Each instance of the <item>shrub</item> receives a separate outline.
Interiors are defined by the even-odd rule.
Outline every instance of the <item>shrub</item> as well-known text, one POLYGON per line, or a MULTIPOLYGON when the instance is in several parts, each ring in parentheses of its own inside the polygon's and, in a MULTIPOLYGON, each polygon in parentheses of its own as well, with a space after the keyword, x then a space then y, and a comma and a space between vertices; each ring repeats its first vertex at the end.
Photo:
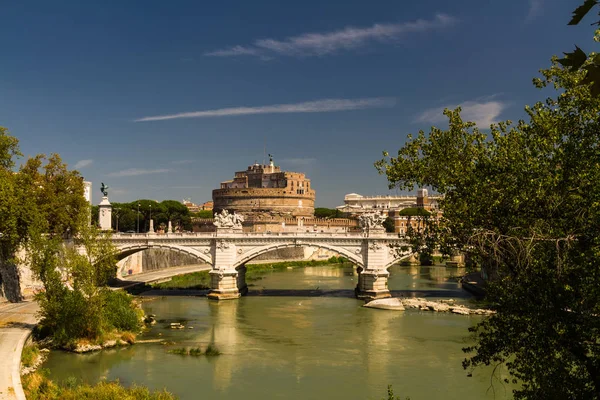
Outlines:
POLYGON ((183 355, 187 355, 188 353, 187 349, 183 347, 179 348, 177 348, 169 350, 168 352, 172 354, 183 355))
POLYGON ((122 331, 139 331, 141 324, 140 322, 142 317, 141 310, 134 304, 132 296, 123 291, 118 291, 104 290, 104 308, 103 310, 106 322, 108 328, 113 328, 122 331))
POLYGON ((22 364, 26 367, 31 367, 35 362, 39 354, 39 349, 37 345, 33 344, 31 345, 25 346, 22 351, 21 360, 22 364))
POLYGON ((23 377, 23 385, 27 400, 76 400, 83 399, 106 400, 137 400, 141 399, 148 400, 174 400, 176 396, 164 390, 151 392, 148 388, 140 386, 133 386, 129 388, 122 387, 118 381, 110 382, 103 381, 93 386, 86 384, 77 384, 77 380, 69 379, 64 386, 57 385, 48 378, 44 372, 36 372, 23 377))
POLYGON ((208 345, 204 354, 207 356, 216 356, 221 354, 221 353, 217 347, 213 344, 212 343, 208 345))
POLYGON ((202 351, 200 347, 196 347, 198 348, 193 348, 189 350, 189 355, 194 356, 198 356, 202 355, 202 351))

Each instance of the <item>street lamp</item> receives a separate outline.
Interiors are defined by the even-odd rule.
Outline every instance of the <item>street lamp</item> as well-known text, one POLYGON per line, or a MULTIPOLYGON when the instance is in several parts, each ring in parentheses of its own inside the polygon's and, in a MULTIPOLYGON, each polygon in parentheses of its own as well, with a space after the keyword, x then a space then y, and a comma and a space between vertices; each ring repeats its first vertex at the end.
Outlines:
POLYGON ((137 206, 138 207, 137 210, 137 232, 139 235, 139 216, 140 210, 139 212, 140 204, 139 202, 137 206))
POLYGON ((119 218, 120 208, 115 208, 116 214, 115 212, 116 220, 116 231, 118 234, 119 230, 119 218))

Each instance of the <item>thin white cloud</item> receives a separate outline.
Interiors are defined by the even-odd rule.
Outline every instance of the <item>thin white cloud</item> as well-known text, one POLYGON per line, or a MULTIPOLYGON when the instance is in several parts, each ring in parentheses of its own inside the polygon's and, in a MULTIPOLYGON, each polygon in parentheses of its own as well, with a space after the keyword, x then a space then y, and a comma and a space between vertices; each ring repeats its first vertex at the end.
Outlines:
POLYGON ((322 33, 306 33, 279 40, 270 38, 255 40, 253 44, 245 46, 237 45, 230 48, 208 52, 203 55, 207 56, 227 57, 236 56, 259 56, 264 57, 270 55, 298 56, 300 57, 329 55, 344 51, 365 47, 373 43, 388 43, 399 39, 406 34, 426 32, 445 28, 457 23, 457 18, 444 14, 437 14, 433 19, 429 20, 420 19, 413 21, 397 23, 375 24, 369 27, 347 27, 340 30, 322 33))
POLYGON ((454 104, 428 109, 421 113, 415 120, 415 122, 439 123, 447 121, 447 117, 443 113, 444 108, 453 109, 459 106, 462 108, 461 116, 464 120, 473 121, 480 127, 488 128, 493 123, 498 122, 498 118, 508 105, 503 102, 495 100, 487 101, 468 101, 461 104, 454 104))
POLYGON ((80 160, 75 163, 74 168, 75 169, 79 169, 84 168, 90 166, 93 162, 93 160, 91 159, 83 159, 85 160, 80 160))
POLYGON ((172 161, 172 164, 180 165, 185 164, 190 164, 195 162, 195 160, 188 159, 185 159, 181 160, 176 160, 172 161))
POLYGON ((542 13, 544 5, 544 0, 529 0, 529 9, 528 14, 526 18, 527 21, 530 21, 534 19, 542 13))
POLYGON ((254 55, 259 55, 260 51, 258 49, 254 48, 239 46, 240 45, 227 49, 219 50, 205 53, 204 55, 208 56, 225 57, 231 56, 254 55))
POLYGON ((395 103, 394 98, 364 98, 360 99, 327 99, 291 104, 278 104, 265 106, 251 107, 239 107, 172 114, 167 115, 143 117, 134 121, 140 122, 166 120, 184 118, 198 118, 221 117, 246 115, 261 114, 290 113, 311 113, 334 112, 374 108, 392 107, 395 103))
POLYGON ((166 173, 171 171, 168 169, 149 169, 131 168, 107 174, 112 177, 123 177, 134 176, 166 173))

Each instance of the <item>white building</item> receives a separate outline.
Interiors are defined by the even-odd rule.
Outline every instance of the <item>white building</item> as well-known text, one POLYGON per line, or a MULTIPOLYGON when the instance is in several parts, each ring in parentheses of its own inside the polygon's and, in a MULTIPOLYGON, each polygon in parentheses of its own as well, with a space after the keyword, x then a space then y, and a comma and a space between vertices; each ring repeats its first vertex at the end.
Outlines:
POLYGON ((344 205, 336 207, 340 211, 354 215, 370 212, 380 211, 386 214, 391 210, 400 210, 413 207, 422 207, 431 210, 438 210, 438 200, 442 196, 428 196, 428 189, 419 189, 416 196, 392 196, 388 195, 384 196, 363 196, 356 193, 351 193, 344 196, 344 205))

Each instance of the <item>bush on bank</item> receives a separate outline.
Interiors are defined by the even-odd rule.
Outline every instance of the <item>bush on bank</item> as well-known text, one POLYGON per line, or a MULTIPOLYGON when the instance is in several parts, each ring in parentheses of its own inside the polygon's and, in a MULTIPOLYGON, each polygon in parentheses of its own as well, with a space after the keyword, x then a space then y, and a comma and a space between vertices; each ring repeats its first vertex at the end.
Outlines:
POLYGON ((35 372, 23 377, 23 386, 27 400, 78 400, 83 399, 106 400, 173 400, 177 398, 172 394, 163 389, 159 391, 151 391, 147 388, 142 386, 133 386, 129 388, 123 387, 118 381, 110 382, 103 381, 95 385, 79 384, 75 381, 69 380, 66 385, 60 385, 52 381, 42 372, 35 372))

